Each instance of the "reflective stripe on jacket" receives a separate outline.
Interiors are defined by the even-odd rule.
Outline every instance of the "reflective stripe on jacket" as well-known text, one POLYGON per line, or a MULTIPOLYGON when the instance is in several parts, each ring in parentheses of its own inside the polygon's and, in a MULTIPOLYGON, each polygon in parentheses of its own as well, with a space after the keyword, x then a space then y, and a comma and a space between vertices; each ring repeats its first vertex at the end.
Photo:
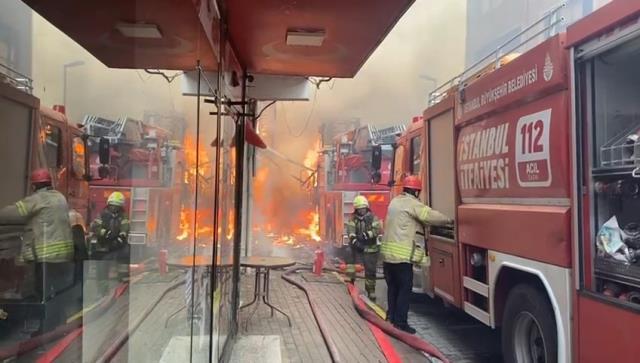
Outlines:
POLYGON ((44 188, 37 191, 33 194, 19 201, 14 205, 3 208, 0 212, 0 221, 20 219, 27 224, 20 259, 18 260, 55 263, 72 261, 74 253, 73 242, 69 217, 69 208, 64 195, 51 188, 44 188))
POLYGON ((421 246, 416 246, 414 240, 417 232, 422 229, 424 225, 442 225, 447 223, 451 220, 441 213, 429 207, 412 195, 406 193, 402 193, 394 198, 389 205, 387 215, 385 222, 385 231, 382 239, 380 251, 384 262, 393 263, 402 263, 411 262, 420 263, 424 257, 424 251, 421 246))

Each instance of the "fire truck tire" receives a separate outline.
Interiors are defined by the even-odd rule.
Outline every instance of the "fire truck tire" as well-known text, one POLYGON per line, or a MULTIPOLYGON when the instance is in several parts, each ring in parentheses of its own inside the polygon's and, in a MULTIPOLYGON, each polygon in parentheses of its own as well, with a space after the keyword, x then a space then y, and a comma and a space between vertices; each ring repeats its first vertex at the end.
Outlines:
POLYGON ((504 363, 528 363, 538 362, 557 363, 557 328, 552 307, 545 292, 540 289, 528 284, 518 284, 510 291, 507 298, 503 315, 502 336, 502 348, 504 363))

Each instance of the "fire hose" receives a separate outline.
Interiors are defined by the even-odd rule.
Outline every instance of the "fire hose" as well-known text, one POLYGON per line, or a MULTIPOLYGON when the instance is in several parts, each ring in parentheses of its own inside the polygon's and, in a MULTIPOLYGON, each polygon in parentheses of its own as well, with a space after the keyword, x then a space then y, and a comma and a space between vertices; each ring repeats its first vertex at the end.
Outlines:
MULTIPOLYGON (((358 289, 352 284, 348 284, 349 292, 355 307, 360 316, 388 335, 392 336, 397 339, 413 348, 436 358, 445 363, 449 363, 448 359, 434 346, 427 341, 398 329, 388 322, 383 320, 373 312, 366 308, 363 301, 358 293, 358 289)), ((290 276, 300 270, 310 270, 309 268, 303 267, 295 267, 286 271, 282 276, 283 279, 301 289, 305 294, 310 305, 312 312, 320 330, 324 341, 328 349, 333 362, 341 362, 337 348, 329 335, 328 330, 324 322, 319 316, 316 305, 311 299, 307 290, 303 285, 290 276)), ((386 358, 395 357, 391 344, 382 344, 381 348, 386 358)), ((324 270, 331 271, 336 269, 326 268, 324 270)), ((380 337, 375 337, 380 342, 380 337)), ((377 333, 374 328, 374 335, 377 333)), ((394 358, 389 361, 396 360, 394 358)))
POLYGON ((290 276, 292 274, 300 270, 305 270, 310 271, 310 268, 306 267, 295 267, 286 271, 282 276, 283 279, 303 291, 309 303, 315 320, 321 332, 322 337, 329 352, 329 354, 333 363, 338 363, 342 362, 338 349, 328 333, 328 328, 323 320, 319 317, 319 313, 316 305, 311 299, 307 290, 303 285, 290 276))
POLYGON ((376 314, 365 307, 356 287, 352 284, 348 284, 348 288, 355 307, 359 314, 365 319, 379 328, 387 334, 403 342, 413 348, 436 358, 445 363, 449 363, 448 359, 433 345, 417 336, 408 333, 396 328, 390 323, 382 319, 376 314))
POLYGON ((110 362, 122 347, 129 339, 129 338, 138 328, 142 323, 145 320, 168 293, 174 290, 181 285, 185 283, 183 279, 166 288, 158 298, 151 304, 150 304, 134 323, 134 324, 116 338, 115 340, 99 358, 94 361, 99 362, 110 362))
MULTIPOLYGON (((19 356, 24 354, 81 327, 83 322, 77 317, 51 331, 17 343, 12 346, 0 349, 0 361, 14 356, 19 356)), ((103 298, 91 311, 87 312, 86 319, 90 321, 97 318, 106 310, 125 292, 128 287, 128 283, 123 283, 114 289, 112 294, 103 298)))

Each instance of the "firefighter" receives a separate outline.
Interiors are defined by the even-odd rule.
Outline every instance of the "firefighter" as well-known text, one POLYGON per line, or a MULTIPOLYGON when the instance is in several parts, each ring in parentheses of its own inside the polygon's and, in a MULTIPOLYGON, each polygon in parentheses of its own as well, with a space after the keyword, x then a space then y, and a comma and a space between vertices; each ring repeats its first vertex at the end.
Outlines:
POLYGON ((381 251, 385 279, 388 287, 388 303, 387 320, 399 329, 414 335, 415 331, 407 322, 410 295, 412 290, 413 277, 412 264, 421 264, 425 257, 424 249, 417 246, 415 240, 416 232, 428 225, 453 225, 452 220, 446 216, 424 204, 418 198, 423 185, 419 177, 413 176, 407 176, 403 183, 403 193, 395 197, 389 205, 385 225, 385 230, 381 243, 381 251))
POLYGON ((353 200, 354 210, 347 223, 347 228, 346 228, 350 243, 348 255, 347 274, 353 284, 355 280, 355 263, 360 259, 364 261, 365 283, 365 289, 369 298, 373 301, 377 300, 375 294, 376 276, 376 272, 379 250, 377 240, 382 228, 380 220, 370 211, 368 200, 363 196, 359 195, 353 200))
MULTIPOLYGON (((47 169, 37 169, 31 173, 31 183, 34 193, 13 204, 0 209, 0 224, 25 224, 25 232, 20 254, 16 260, 20 264, 33 265, 35 273, 35 292, 39 302, 44 303, 51 300, 60 292, 73 285, 74 276, 74 248, 69 216, 69 207, 63 194, 53 189, 51 175, 47 169)), ((58 319, 66 319, 63 311, 56 311, 57 306, 48 310, 43 317, 37 330, 41 331, 49 328, 44 326, 45 320, 56 327, 58 319)))
POLYGON ((128 218, 125 212, 124 207, 126 201, 124 195, 117 191, 110 194, 107 200, 107 205, 96 219, 92 222, 90 227, 96 241, 94 248, 92 250, 92 258, 101 261, 98 265, 98 281, 101 287, 103 293, 108 286, 108 281, 109 275, 114 263, 117 264, 118 279, 122 281, 128 277, 130 257, 130 249, 128 241, 130 227, 128 218))

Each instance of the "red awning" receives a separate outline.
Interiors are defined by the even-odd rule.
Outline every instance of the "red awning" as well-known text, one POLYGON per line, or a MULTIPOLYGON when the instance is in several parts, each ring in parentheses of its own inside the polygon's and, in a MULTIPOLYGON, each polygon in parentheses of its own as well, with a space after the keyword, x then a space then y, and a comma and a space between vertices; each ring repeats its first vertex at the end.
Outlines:
MULTIPOLYGON (((242 63, 250 72, 289 75, 340 77, 353 77, 414 0, 330 0, 274 1, 228 0, 223 2, 222 10, 228 15, 228 26, 232 43, 242 63), (287 44, 287 35, 293 32, 323 34, 319 46, 297 45, 287 44)), ((24 2, 90 52, 106 65, 115 68, 130 68, 193 69, 198 59, 206 69, 216 69, 220 37, 215 30, 220 27, 214 0, 123 0, 101 1, 71 0, 24 0, 24 2)))

